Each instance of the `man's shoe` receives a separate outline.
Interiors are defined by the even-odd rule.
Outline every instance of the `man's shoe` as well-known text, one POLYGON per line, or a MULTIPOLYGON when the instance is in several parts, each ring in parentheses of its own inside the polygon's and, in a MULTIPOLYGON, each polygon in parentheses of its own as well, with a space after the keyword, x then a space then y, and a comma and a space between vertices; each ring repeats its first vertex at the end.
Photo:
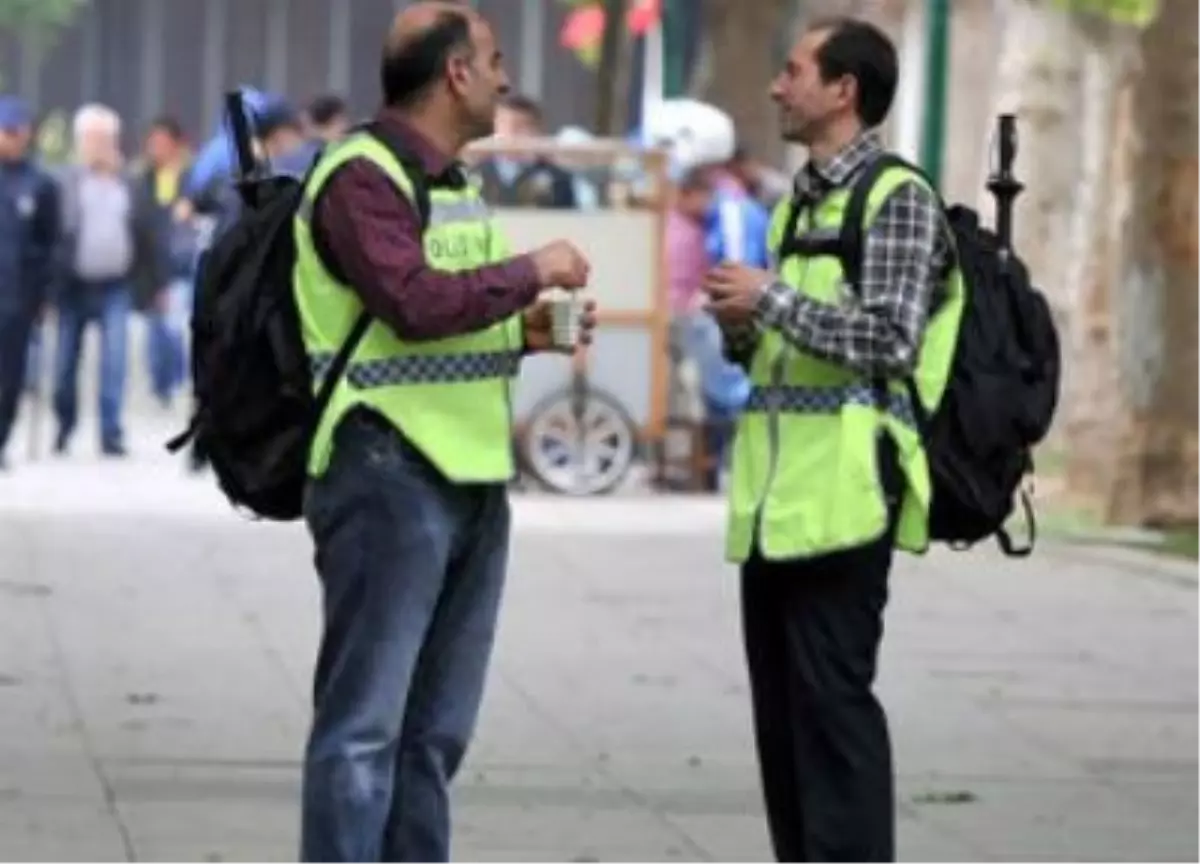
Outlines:
POLYGON ((116 458, 122 458, 129 455, 124 445, 120 441, 102 444, 102 454, 107 457, 116 458))

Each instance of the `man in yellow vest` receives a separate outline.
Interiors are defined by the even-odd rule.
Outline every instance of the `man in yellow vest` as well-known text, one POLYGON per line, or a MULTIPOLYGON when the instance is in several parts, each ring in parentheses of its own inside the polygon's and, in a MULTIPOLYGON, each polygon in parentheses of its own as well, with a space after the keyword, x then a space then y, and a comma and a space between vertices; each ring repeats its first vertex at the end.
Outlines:
POLYGON ((727 555, 741 566, 743 623, 759 759, 772 841, 779 860, 888 860, 894 857, 893 773, 886 717, 872 690, 894 548, 924 550, 930 491, 927 463, 904 381, 911 375, 926 409, 935 407, 946 384, 961 314, 964 286, 953 260, 953 242, 934 191, 908 168, 888 168, 876 179, 866 200, 860 279, 849 286, 837 254, 816 254, 814 243, 838 238, 851 186, 882 149, 873 129, 883 123, 893 99, 898 75, 895 49, 886 36, 866 22, 839 18, 813 26, 796 42, 772 87, 786 141, 806 145, 810 159, 795 179, 796 221, 787 200, 778 205, 770 228, 773 272, 723 264, 706 277, 711 310, 724 327, 729 352, 749 368, 753 393, 738 426, 732 463, 727 555), (788 228, 811 243, 784 245, 788 228))
MULTIPOLYGON (((371 132, 355 131, 328 150, 308 180, 294 229, 297 248, 294 285, 304 339, 318 385, 365 307, 373 317, 314 434, 305 508, 323 591, 324 630, 315 672, 313 724, 304 763, 301 856, 306 861, 449 860, 449 784, 461 762, 476 722, 504 579, 510 527, 506 483, 513 474, 511 392, 521 355, 552 348, 550 311, 538 294, 547 287, 583 288, 589 264, 571 244, 558 242, 529 255, 511 257, 481 198, 466 182, 455 158, 468 142, 491 134, 494 111, 509 82, 491 28, 467 5, 422 1, 399 12, 386 41, 381 72, 384 105, 371 132), (422 237, 419 200, 408 165, 415 159, 428 180, 428 225, 422 237)), ((585 342, 595 319, 589 309, 582 323, 585 342)))

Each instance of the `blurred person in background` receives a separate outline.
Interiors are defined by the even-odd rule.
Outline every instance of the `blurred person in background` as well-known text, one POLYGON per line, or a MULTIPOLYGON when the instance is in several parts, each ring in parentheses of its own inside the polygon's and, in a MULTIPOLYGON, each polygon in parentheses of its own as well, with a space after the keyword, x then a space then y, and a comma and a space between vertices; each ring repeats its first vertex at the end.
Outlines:
MULTIPOLYGON (((320 150, 320 142, 306 138, 302 117, 289 102, 279 97, 268 96, 253 104, 247 103, 254 154, 257 159, 265 164, 273 174, 288 174, 299 177, 305 174, 320 150)), ((214 233, 219 234, 236 220, 241 211, 241 203, 234 184, 234 172, 231 166, 222 166, 222 170, 214 170, 203 184, 192 184, 193 190, 188 199, 189 211, 212 217, 215 221, 214 233)))
POLYGON ((169 284, 165 250, 152 201, 137 193, 136 183, 126 176, 120 146, 121 120, 115 111, 99 103, 80 107, 73 121, 74 162, 66 167, 61 178, 62 231, 59 255, 59 282, 56 300, 58 315, 54 405, 58 423, 55 453, 65 453, 78 420, 78 367, 86 324, 97 323, 101 333, 99 380, 100 445, 103 455, 117 457, 127 454, 121 418, 126 380, 128 319, 134 304, 135 281, 150 287, 144 290, 154 303, 169 284))
POLYGON ((706 245, 708 218, 713 196, 713 183, 711 172, 703 167, 678 169, 674 173, 676 178, 670 190, 670 204, 666 217, 666 246, 669 264, 668 273, 669 294, 672 313, 677 318, 689 316, 702 306, 704 298, 701 288, 704 276, 710 266, 706 245))
MULTIPOLYGON (((570 175, 576 208, 582 210, 594 210, 600 208, 602 200, 601 186, 608 171, 603 165, 586 158, 575 157, 564 153, 558 160, 558 165, 570 175)), ((580 126, 563 126, 555 136, 556 142, 567 147, 584 147, 595 142, 594 136, 580 126)))
POLYGON ((737 170, 737 150, 730 159, 713 167, 715 191, 708 242, 710 255, 714 263, 725 261, 745 264, 750 267, 765 268, 769 265, 767 238, 771 214, 747 186, 745 178, 737 170))
POLYGON ((726 173, 740 184, 745 193, 756 200, 768 213, 782 200, 790 196, 792 188, 792 179, 785 173, 773 168, 753 155, 742 145, 737 145, 733 156, 725 166, 726 173))
POLYGON ((270 103, 258 114, 254 131, 260 158, 265 159, 273 174, 287 174, 300 177, 306 173, 324 143, 323 139, 312 139, 306 136, 303 118, 290 103, 281 99, 270 103))
POLYGON ((673 190, 675 202, 668 219, 668 264, 672 297, 676 359, 692 362, 699 376, 706 435, 705 447, 711 464, 702 481, 706 491, 717 491, 726 462, 733 421, 749 395, 749 380, 744 370, 724 356, 723 338, 716 321, 704 310, 705 298, 700 289, 705 273, 695 274, 697 266, 710 267, 727 256, 734 260, 766 261, 767 214, 755 212, 754 204, 724 170, 735 151, 735 131, 730 115, 708 104, 688 99, 672 99, 657 105, 637 135, 642 144, 665 147, 673 177, 685 182, 673 190))
POLYGON ((341 97, 335 94, 323 94, 311 100, 305 112, 305 133, 308 138, 328 144, 336 142, 344 138, 351 124, 346 103, 341 97))
POLYGON ((714 205, 717 194, 718 172, 713 166, 699 166, 685 171, 673 191, 674 204, 668 214, 667 235, 668 274, 672 305, 672 341, 680 355, 692 361, 698 374, 705 422, 705 450, 709 459, 701 484, 705 491, 715 492, 720 488, 732 422, 749 393, 748 379, 742 369, 725 358, 720 328, 703 307, 707 299, 701 289, 705 275, 713 262, 709 251, 714 205))
POLYGON ((21 394, 25 388, 27 362, 30 355, 31 336, 47 302, 54 275, 54 265, 60 226, 58 194, 53 178, 39 167, 30 155, 32 116, 26 104, 15 96, 0 96, 0 471, 7 468, 6 449, 17 414, 21 394))
MULTIPOLYGON (((495 205, 563 209, 574 209, 577 205, 574 180, 570 173, 543 156, 504 154, 493 156, 483 161, 476 170, 482 184, 482 193, 488 202, 495 205)), ((529 97, 518 95, 507 95, 497 112, 495 139, 502 142, 517 142, 544 137, 543 117, 540 105, 529 97)))
POLYGON ((187 378, 186 332, 190 316, 192 295, 191 280, 198 244, 197 230, 187 211, 179 209, 191 156, 181 124, 174 117, 162 116, 152 122, 144 143, 146 169, 140 177, 139 192, 147 206, 154 212, 161 243, 167 249, 168 287, 148 309, 149 327, 147 348, 151 382, 154 394, 164 407, 169 406, 176 390, 187 378))

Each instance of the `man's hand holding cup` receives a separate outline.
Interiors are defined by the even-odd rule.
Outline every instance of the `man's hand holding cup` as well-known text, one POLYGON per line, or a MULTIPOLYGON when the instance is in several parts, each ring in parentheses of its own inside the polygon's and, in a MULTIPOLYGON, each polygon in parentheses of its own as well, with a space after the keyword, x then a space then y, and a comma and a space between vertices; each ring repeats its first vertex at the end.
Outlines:
POLYGON ((568 241, 555 241, 532 254, 541 285, 552 295, 540 298, 524 312, 525 349, 530 352, 552 351, 571 355, 580 348, 589 345, 597 322, 596 305, 593 300, 581 300, 577 293, 587 285, 590 274, 590 264, 576 246, 568 241))
POLYGON ((568 241, 560 240, 551 243, 534 252, 532 256, 542 289, 560 288, 566 291, 575 291, 586 287, 590 274, 590 265, 586 258, 575 245, 568 241))

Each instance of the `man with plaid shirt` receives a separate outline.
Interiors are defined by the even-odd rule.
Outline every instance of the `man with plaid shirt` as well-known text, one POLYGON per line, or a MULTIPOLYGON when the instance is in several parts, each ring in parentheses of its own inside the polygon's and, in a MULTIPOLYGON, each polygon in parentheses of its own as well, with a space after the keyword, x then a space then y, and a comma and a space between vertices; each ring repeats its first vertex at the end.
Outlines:
MULTIPOLYGON (((921 345, 952 283, 952 240, 937 196, 921 179, 893 176, 892 188, 870 194, 859 284, 847 286, 836 258, 787 252, 769 271, 726 262, 705 277, 708 307, 722 325, 728 355, 748 367, 756 385, 738 433, 731 490, 730 558, 741 563, 743 620, 757 744, 772 841, 779 860, 891 860, 894 856, 894 790, 886 717, 872 690, 893 549, 901 545, 901 504, 924 465, 918 438, 897 431, 901 420, 877 399, 879 382, 900 382, 927 364, 921 345)), ((807 230, 835 239, 847 190, 882 150, 875 132, 891 107, 898 75, 895 49, 885 35, 864 21, 837 19, 813 26, 798 40, 772 87, 786 140, 807 146, 810 158, 795 180, 795 202, 782 202, 772 224, 772 248, 778 254, 790 203, 797 206, 807 230)), ((938 356, 936 375, 950 359, 938 356)))

